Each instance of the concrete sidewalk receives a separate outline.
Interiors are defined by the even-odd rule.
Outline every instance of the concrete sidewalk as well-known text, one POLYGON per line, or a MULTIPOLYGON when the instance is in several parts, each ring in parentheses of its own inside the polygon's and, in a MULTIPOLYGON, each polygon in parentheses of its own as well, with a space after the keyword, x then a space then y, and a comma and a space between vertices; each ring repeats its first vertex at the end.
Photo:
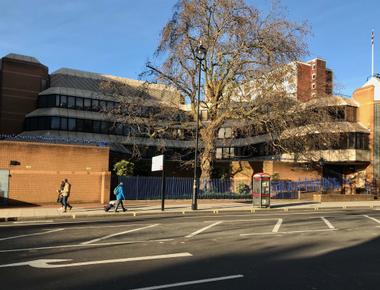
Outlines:
POLYGON ((65 218, 76 218, 95 217, 125 215, 128 216, 139 216, 153 214, 195 214, 199 212, 204 213, 206 212, 216 214, 226 212, 248 212, 250 213, 260 211, 286 211, 309 210, 337 209, 370 208, 380 208, 380 201, 328 202, 317 203, 312 201, 292 200, 271 200, 271 208, 253 208, 251 201, 233 200, 198 200, 198 211, 191 210, 191 200, 167 200, 165 203, 165 211, 161 212, 161 201, 153 200, 155 201, 126 201, 126 205, 129 211, 116 213, 111 210, 110 212, 105 212, 102 204, 73 204, 73 209, 64 213, 55 205, 24 207, 8 207, 0 208, 0 221, 13 221, 50 219, 65 218))

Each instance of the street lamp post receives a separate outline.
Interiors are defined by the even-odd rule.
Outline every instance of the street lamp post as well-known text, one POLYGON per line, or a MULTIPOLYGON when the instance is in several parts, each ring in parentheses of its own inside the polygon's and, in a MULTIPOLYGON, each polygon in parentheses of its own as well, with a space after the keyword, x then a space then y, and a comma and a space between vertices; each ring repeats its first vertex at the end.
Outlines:
POLYGON ((197 107, 196 114, 196 140, 194 158, 194 178, 193 183, 192 206, 192 210, 197 210, 197 201, 199 189, 198 168, 198 161, 199 139, 199 115, 200 105, 201 83, 201 68, 202 62, 205 58, 206 54, 206 48, 201 44, 196 48, 195 52, 197 60, 198 58, 199 64, 198 87, 197 107))

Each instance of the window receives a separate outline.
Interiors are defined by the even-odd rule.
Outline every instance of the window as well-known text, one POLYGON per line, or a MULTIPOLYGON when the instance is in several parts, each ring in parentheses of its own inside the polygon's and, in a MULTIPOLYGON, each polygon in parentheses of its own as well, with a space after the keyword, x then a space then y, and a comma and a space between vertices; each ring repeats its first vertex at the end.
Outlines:
POLYGON ((312 83, 312 89, 315 89, 316 88, 316 84, 314 83, 312 83))
POLYGON ((101 122, 96 120, 94 120, 93 123, 93 132, 96 133, 100 133, 101 122))
POLYGON ((107 104, 107 110, 112 110, 113 109, 115 105, 114 106, 114 102, 112 102, 108 101, 107 104))
POLYGON ((47 107, 47 103, 48 101, 47 97, 49 97, 45 95, 41 95, 40 97, 39 95, 38 102, 38 107, 43 108, 43 107, 47 107))
POLYGON ((222 159, 222 154, 223 150, 222 149, 224 148, 216 148, 216 159, 222 159))
POLYGON ((312 70, 315 70, 316 68, 316 64, 312 64, 312 70))
POLYGON ((72 118, 68 118, 68 130, 71 131, 75 131, 76 127, 76 120, 72 118))
POLYGON ((68 97, 68 103, 67 107, 70 108, 75 108, 75 97, 69 96, 68 97))
POLYGON ((65 95, 61 95, 60 98, 60 107, 62 107, 66 108, 67 106, 67 96, 65 95))
POLYGON ((76 97, 75 105, 76 109, 78 109, 83 110, 83 98, 79 97, 76 97))
POLYGON ((102 111, 106 110, 106 101, 100 101, 99 104, 100 110, 102 111))
POLYGON ((50 126, 49 121, 49 117, 40 117, 36 118, 38 119, 38 130, 45 130, 49 129, 50 126))
POLYGON ((123 135, 123 125, 119 123, 115 124, 115 126, 114 131, 116 135, 123 135))
POLYGON ((103 134, 108 134, 110 127, 111 127, 109 122, 103 121, 101 123, 100 133, 103 134))
POLYGON ((48 107, 55 107, 56 103, 56 96, 54 95, 49 95, 48 98, 48 104, 47 102, 48 107))
POLYGON ((314 74, 316 73, 312 74, 312 79, 315 80, 316 78, 316 74, 314 74))
POLYGON ((82 119, 76 119, 76 131, 78 131, 83 132, 84 130, 84 120, 82 119))
POLYGON ((55 107, 60 107, 60 95, 55 95, 55 107))
POLYGON ((62 131, 63 129, 65 132, 68 128, 68 121, 66 117, 61 117, 60 127, 62 131))
POLYGON ((97 111, 99 110, 99 100, 95 99, 93 99, 92 102, 92 110, 97 111))
POLYGON ((218 138, 223 139, 227 138, 231 138, 232 136, 232 129, 228 127, 226 128, 220 128, 218 134, 218 138))
POLYGON ((46 89, 47 87, 47 80, 45 79, 41 79, 41 84, 40 91, 42 91, 46 89))
POLYGON ((58 117, 51 117, 50 128, 50 129, 55 130, 59 130, 60 128, 60 118, 58 117))
POLYGON ((84 120, 83 121, 83 131, 86 132, 92 132, 93 128, 92 120, 86 119, 84 120))
POLYGON ((91 99, 87 98, 85 98, 84 101, 84 110, 90 111, 91 109, 91 99))
POLYGON ((208 111, 206 110, 201 110, 201 116, 200 117, 202 121, 207 121, 208 119, 208 111))

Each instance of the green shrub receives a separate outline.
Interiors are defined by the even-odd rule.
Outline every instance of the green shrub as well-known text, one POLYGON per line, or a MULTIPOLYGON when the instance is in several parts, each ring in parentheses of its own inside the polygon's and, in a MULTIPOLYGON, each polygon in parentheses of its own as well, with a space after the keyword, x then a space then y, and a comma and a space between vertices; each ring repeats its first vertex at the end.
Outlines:
POLYGON ((237 193, 240 195, 246 195, 250 193, 250 187, 246 184, 239 184, 237 187, 237 193))

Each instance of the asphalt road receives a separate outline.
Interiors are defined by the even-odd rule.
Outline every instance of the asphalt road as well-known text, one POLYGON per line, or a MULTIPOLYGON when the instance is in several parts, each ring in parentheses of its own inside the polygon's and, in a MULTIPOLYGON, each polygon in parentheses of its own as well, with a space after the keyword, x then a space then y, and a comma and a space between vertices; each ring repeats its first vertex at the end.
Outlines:
POLYGON ((103 219, 16 222, 0 224, 0 280, 2 289, 194 289, 379 289, 380 282, 380 210, 345 210, 339 211, 270 212, 249 214, 237 213, 208 215, 204 214, 186 215, 157 215, 145 217, 134 217, 112 216, 103 219))

